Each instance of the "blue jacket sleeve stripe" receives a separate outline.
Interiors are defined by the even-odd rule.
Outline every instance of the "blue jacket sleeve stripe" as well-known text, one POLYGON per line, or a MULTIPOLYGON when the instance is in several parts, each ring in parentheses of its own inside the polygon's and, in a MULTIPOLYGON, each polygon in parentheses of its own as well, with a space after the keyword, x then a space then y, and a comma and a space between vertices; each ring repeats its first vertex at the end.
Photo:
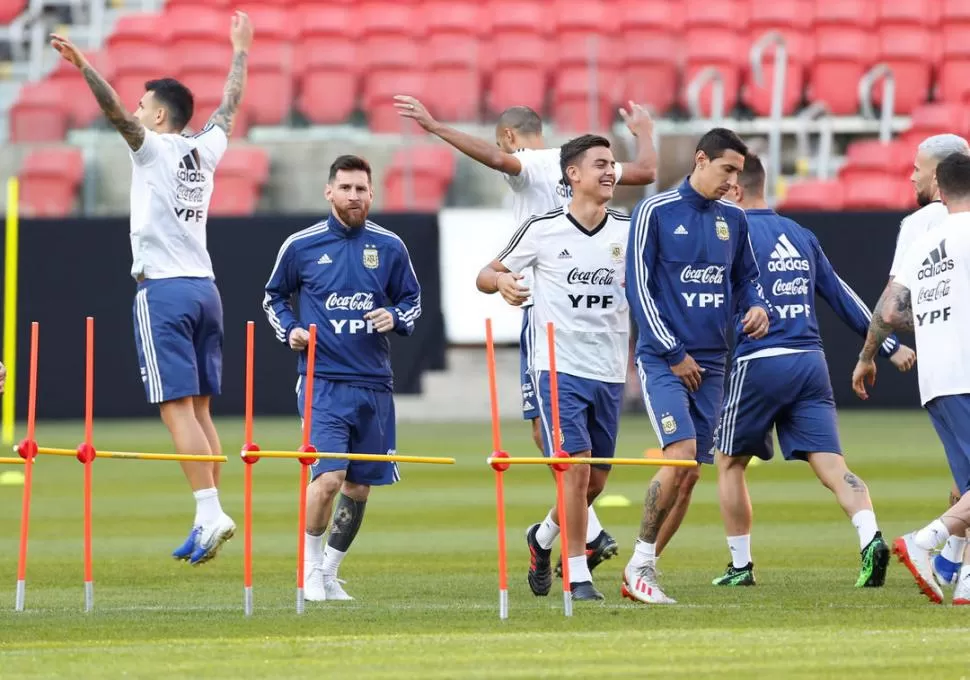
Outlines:
POLYGON ((673 350, 677 344, 676 339, 664 323, 648 288, 649 272, 644 261, 644 256, 647 247, 649 224, 653 212, 656 207, 680 200, 680 196, 677 194, 672 196, 668 195, 645 205, 638 217, 635 227, 635 233, 636 253, 628 253, 627 257, 635 257, 636 285, 638 298, 644 315, 650 327, 651 331, 663 347, 668 351, 673 350))
MULTIPOLYGON (((837 280, 845 292, 853 301, 859 309, 867 322, 871 322, 871 313, 869 309, 858 296, 857 294, 846 282, 836 275, 837 280)), ((895 348, 895 343, 893 338, 887 338, 883 343, 881 347, 887 353, 891 353, 895 348)))
MULTIPOLYGON (((278 253, 273 269, 267 282, 266 288, 272 286, 277 277, 280 265, 285 254, 292 244, 301 239, 323 232, 328 229, 326 222, 322 222, 295 233, 285 240, 278 253)), ((269 322, 275 333, 278 340, 286 343, 286 330, 272 306, 274 301, 273 296, 267 291, 263 300, 262 306, 269 322)))

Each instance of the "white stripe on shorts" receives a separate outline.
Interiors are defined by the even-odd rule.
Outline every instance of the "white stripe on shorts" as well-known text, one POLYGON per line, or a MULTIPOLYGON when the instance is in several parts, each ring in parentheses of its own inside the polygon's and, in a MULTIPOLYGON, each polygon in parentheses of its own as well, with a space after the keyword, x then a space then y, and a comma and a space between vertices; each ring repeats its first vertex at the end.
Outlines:
POLYGON ((146 375, 149 391, 149 403, 159 403, 163 401, 163 387, 151 330, 151 324, 149 308, 147 300, 147 289, 143 288, 136 293, 136 318, 146 366, 146 375))
POLYGON ((728 397, 722 417, 719 447, 721 452, 729 455, 734 454, 734 439, 738 409, 743 392, 743 385, 749 362, 737 362, 731 376, 728 397))
POLYGON ((545 409, 543 405, 540 386, 541 375, 541 371, 535 371, 534 383, 536 399, 539 407, 540 421, 546 436, 545 441, 549 442, 554 451, 559 449, 559 444, 553 440, 552 432, 551 415, 547 418, 545 409))
POLYGON ((641 389, 645 407, 659 444, 663 448, 663 440, 659 426, 651 404, 647 388, 647 376, 640 360, 638 358, 636 361, 637 370, 641 384, 641 389))

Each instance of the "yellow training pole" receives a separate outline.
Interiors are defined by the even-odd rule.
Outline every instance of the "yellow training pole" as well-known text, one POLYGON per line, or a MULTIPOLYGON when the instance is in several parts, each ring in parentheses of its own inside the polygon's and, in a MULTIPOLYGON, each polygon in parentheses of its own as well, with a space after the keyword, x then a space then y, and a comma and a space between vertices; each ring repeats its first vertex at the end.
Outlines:
POLYGON ((16 346, 18 283, 19 225, 19 182, 16 176, 8 178, 7 186, 5 252, 5 272, 3 338, 3 362, 7 370, 7 374, 2 406, 2 443, 13 444, 15 431, 16 367, 16 346))
POLYGON ((489 457, 486 461, 489 465, 496 463, 503 464, 544 465, 560 464, 573 465, 618 465, 643 466, 697 467, 697 462, 690 460, 623 458, 565 458, 523 457, 495 458, 489 457))
POLYGON ((17 457, 18 458, 10 457, 0 457, 0 465, 6 464, 10 464, 17 465, 25 463, 25 459, 17 457))
MULTIPOLYGON (((221 455, 200 455, 178 454, 150 453, 107 451, 96 451, 96 458, 139 460, 163 461, 202 462, 227 462, 227 456, 221 455)), ((49 455, 69 457, 74 457, 78 454, 76 449, 55 448, 47 447, 38 447, 37 455, 49 455)))
POLYGON ((257 455, 261 458, 286 459, 298 459, 302 458, 384 462, 416 463, 429 464, 455 464, 455 458, 431 457, 389 454, 388 455, 378 454, 332 453, 308 452, 304 453, 292 451, 259 451, 257 455))

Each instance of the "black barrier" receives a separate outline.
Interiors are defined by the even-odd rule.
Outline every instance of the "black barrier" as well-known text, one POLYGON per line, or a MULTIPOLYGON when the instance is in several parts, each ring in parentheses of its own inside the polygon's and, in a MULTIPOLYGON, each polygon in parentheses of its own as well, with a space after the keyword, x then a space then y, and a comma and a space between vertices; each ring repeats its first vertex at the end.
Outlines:
MULTIPOLYGON (((96 318, 95 412, 97 417, 124 417, 154 415, 158 410, 146 404, 135 351, 131 308, 136 285, 129 275, 131 260, 128 219, 21 220, 20 230, 20 265, 17 381, 17 418, 26 417, 30 321, 41 322, 38 413, 41 418, 74 418, 83 416, 84 390, 84 317, 90 315, 96 318)), ((244 406, 245 326, 247 320, 256 321, 256 346, 255 409, 258 414, 295 414, 296 356, 276 340, 261 307, 264 285, 285 237, 322 219, 318 216, 285 216, 244 219, 211 219, 208 228, 208 244, 223 301, 225 326, 223 395, 213 402, 215 414, 242 414, 244 406)), ((406 243, 422 289, 422 314, 411 337, 392 336, 392 361, 397 393, 419 393, 423 371, 444 367, 445 340, 440 291, 438 226, 436 215, 416 214, 373 215, 373 221, 397 233, 406 243)))

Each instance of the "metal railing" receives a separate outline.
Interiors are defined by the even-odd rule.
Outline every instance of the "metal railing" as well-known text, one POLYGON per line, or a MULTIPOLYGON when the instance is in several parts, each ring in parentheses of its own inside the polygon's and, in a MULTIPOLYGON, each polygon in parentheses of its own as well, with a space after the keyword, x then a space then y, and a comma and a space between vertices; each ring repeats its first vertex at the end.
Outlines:
POLYGON ((723 120, 725 110, 724 77, 718 68, 712 66, 705 68, 698 72, 688 85, 686 95, 688 106, 691 116, 698 119, 707 118, 701 110, 700 98, 701 92, 708 83, 712 83, 711 108, 710 120, 723 120))
POLYGON ((810 121, 817 120, 818 147, 815 162, 815 173, 817 178, 821 180, 828 179, 831 167, 832 150, 834 145, 834 134, 830 112, 826 103, 818 101, 811 104, 796 116, 801 124, 795 134, 796 138, 796 151, 798 159, 806 159, 811 156, 810 139, 810 121))
POLYGON ((764 86, 764 71, 763 60, 765 51, 774 46, 773 77, 772 82, 769 139, 769 161, 767 171, 767 201, 773 205, 778 180, 781 174, 781 124, 783 116, 784 98, 788 60, 788 51, 785 38, 780 32, 772 31, 761 36, 752 46, 750 52, 750 61, 754 82, 759 88, 764 86))
POLYGON ((872 67, 859 81, 859 96, 862 108, 862 117, 872 119, 876 117, 873 107, 873 91, 876 84, 880 81, 884 82, 880 114, 879 140, 884 143, 890 142, 892 137, 892 126, 894 114, 895 96, 895 78, 892 70, 887 64, 881 63, 872 67))

